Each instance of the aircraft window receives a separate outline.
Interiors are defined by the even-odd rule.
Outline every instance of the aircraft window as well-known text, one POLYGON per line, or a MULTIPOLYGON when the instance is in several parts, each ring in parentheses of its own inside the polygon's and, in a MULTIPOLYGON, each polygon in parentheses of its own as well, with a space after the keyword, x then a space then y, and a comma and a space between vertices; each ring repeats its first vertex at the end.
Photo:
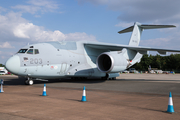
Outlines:
POLYGON ((17 52, 20 53, 24 53, 29 49, 21 49, 17 52))
POLYGON ((39 50, 37 49, 35 49, 35 54, 39 54, 39 50))
POLYGON ((28 58, 26 57, 24 57, 24 61, 28 61, 28 58))
POLYGON ((33 54, 33 49, 29 49, 27 53, 28 54, 33 54))

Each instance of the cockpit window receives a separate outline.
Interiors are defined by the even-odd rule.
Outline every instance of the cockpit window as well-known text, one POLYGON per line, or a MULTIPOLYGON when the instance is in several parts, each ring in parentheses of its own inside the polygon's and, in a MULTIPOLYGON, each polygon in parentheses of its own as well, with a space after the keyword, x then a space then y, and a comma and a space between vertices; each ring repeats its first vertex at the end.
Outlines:
POLYGON ((23 53, 32 54, 39 54, 39 50, 37 49, 28 49, 30 50, 26 49, 21 49, 17 52, 19 53, 23 53))
POLYGON ((33 49, 29 49, 27 53, 28 54, 33 54, 33 49))
POLYGON ((17 52, 20 53, 24 53, 29 49, 21 49, 17 52))
POLYGON ((37 49, 35 49, 35 54, 39 54, 39 50, 37 49))

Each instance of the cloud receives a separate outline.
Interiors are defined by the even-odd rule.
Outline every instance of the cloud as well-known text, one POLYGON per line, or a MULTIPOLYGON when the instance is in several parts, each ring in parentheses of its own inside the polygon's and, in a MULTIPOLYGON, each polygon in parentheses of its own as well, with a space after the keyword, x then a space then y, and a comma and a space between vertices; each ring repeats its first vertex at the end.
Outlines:
POLYGON ((119 16, 117 16, 118 21, 120 22, 114 26, 118 27, 122 27, 124 28, 132 26, 134 22, 138 22, 146 24, 170 24, 178 26, 174 29, 160 29, 156 32, 158 33, 152 33, 157 36, 158 34, 163 35, 163 33, 164 33, 166 37, 164 38, 159 38, 143 40, 140 41, 140 45, 160 48, 179 49, 180 49, 179 39, 180 37, 180 27, 179 29, 180 23, 180 6, 179 8, 180 1, 178 0, 174 0, 173 2, 168 0, 149 0, 151 1, 143 0, 94 0, 77 0, 79 4, 90 3, 94 5, 100 5, 105 6, 108 10, 119 12, 119 16))
POLYGON ((30 38, 28 34, 27 36, 27 32, 35 27, 32 23, 22 23, 20 24, 14 28, 13 32, 16 37, 23 38, 30 38))
POLYGON ((5 59, 6 57, 5 56, 1 56, 1 59, 5 59))
POLYGON ((29 0, 27 3, 27 5, 20 5, 12 6, 11 8, 19 10, 23 13, 28 12, 26 13, 37 14, 37 12, 40 12, 42 14, 46 12, 56 12, 54 11, 59 9, 59 5, 53 1, 45 0, 29 0))
POLYGON ((57 41, 68 40, 72 41, 89 40, 94 41, 97 39, 92 35, 87 35, 87 34, 83 32, 84 33, 78 33, 80 32, 65 34, 58 30, 52 31, 47 31, 43 29, 45 28, 41 27, 38 26, 34 25, 33 24, 33 23, 22 23, 20 24, 15 27, 14 28, 13 33, 15 37, 27 39, 29 41, 36 41, 40 42, 51 41, 57 41))
MULTIPOLYGON (((162 48, 167 49, 179 49, 180 47, 179 40, 178 38, 177 40, 178 36, 169 37, 171 36, 164 38, 149 39, 147 40, 141 40, 140 42, 140 46, 146 46, 156 48, 161 48, 164 49, 162 48)), ((180 35, 179 36, 180 38, 180 35)))
POLYGON ((20 11, 22 12, 27 12, 33 14, 35 14, 38 10, 42 9, 40 7, 27 5, 18 5, 11 8, 22 10, 20 11))
POLYGON ((124 22, 121 22, 115 25, 117 27, 122 27, 126 28, 131 26, 135 24, 132 22, 128 23, 124 22))
POLYGON ((27 2, 35 6, 45 7, 46 9, 50 10, 54 9, 58 9, 58 4, 53 1, 45 0, 30 0, 27 2))
POLYGON ((1 42, 12 41, 17 40, 18 43, 19 41, 20 40, 16 39, 18 37, 15 37, 13 31, 19 24, 24 23, 28 23, 28 21, 23 18, 22 18, 20 13, 10 12, 4 15, 0 15, 0 38, 1 42))
MULTIPOLYGON (((109 0, 77 0, 79 4, 85 4, 83 3, 87 2, 91 3, 95 5, 99 5, 106 4, 110 2, 109 0)), ((110 1, 115 2, 113 0, 110 1)))
POLYGON ((157 47, 161 46, 162 47, 167 46, 167 43, 168 45, 171 40, 170 38, 156 38, 156 39, 142 40, 140 41, 140 45, 145 46, 153 47, 157 47))
POLYGON ((74 33, 72 33, 66 34, 66 40, 72 40, 70 41, 74 40, 77 41, 81 40, 90 41, 96 41, 96 40, 95 36, 91 35, 87 35, 87 34, 83 32, 84 33, 76 32, 74 33))
POLYGON ((180 15, 179 10, 180 12, 180 6, 179 8, 180 1, 178 0, 173 0, 173 2, 168 0, 149 0, 151 1, 143 0, 102 0, 76 0, 81 4, 88 2, 97 5, 103 5, 107 6, 108 9, 115 11, 119 11, 119 15, 118 19, 125 22, 134 22, 138 21, 141 22, 145 22, 168 23, 173 21, 175 22, 180 19, 180 15))
POLYGON ((6 9, 0 6, 0 13, 3 12, 7 11, 6 10, 6 9))
POLYGON ((1 42, 5 41, 14 42, 16 39, 16 42, 39 42, 52 41, 71 40, 71 41, 76 40, 74 41, 81 40, 96 40, 96 38, 95 37, 91 35, 87 35, 86 33, 78 33, 80 32, 65 34, 58 30, 53 31, 47 30, 46 31, 44 27, 35 25, 27 20, 23 18, 21 13, 10 12, 5 15, 0 15, 0 36, 1 42))
POLYGON ((65 40, 65 35, 61 32, 57 30, 53 31, 55 32, 51 31, 47 31, 43 29, 45 28, 38 26, 37 26, 32 23, 21 23, 15 27, 13 31, 14 36, 20 38, 24 38, 28 40, 29 41, 36 41, 40 42, 49 41, 58 41, 65 40))
POLYGON ((9 44, 11 43, 5 42, 1 44, 0 43, 0 48, 14 48, 9 44))
POLYGON ((36 26, 35 27, 35 31, 32 31, 31 34, 31 40, 34 41, 44 42, 47 41, 60 41, 65 40, 66 36, 61 32, 59 30, 51 31, 46 31, 36 26))
POLYGON ((0 58, 0 64, 4 63, 1 61, 3 59, 4 60, 8 58, 14 54, 13 52, 0 51, 0 56, 1 60, 0 58))

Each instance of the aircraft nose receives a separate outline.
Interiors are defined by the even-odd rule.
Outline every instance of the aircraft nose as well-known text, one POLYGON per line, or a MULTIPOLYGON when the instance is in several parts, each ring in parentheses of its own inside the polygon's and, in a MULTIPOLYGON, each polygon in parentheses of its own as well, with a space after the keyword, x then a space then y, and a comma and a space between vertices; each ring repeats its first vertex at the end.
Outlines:
POLYGON ((5 65, 7 70, 12 73, 17 75, 19 73, 20 65, 20 60, 19 56, 15 55, 16 56, 13 56, 6 61, 5 65))

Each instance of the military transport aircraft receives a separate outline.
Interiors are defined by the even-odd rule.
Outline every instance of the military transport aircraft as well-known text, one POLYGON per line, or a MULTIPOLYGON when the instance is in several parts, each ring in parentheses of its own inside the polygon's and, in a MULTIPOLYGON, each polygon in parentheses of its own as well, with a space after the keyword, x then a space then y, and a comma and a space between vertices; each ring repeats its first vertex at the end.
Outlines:
POLYGON ((33 80, 40 80, 68 78, 76 79, 81 78, 85 79, 88 78, 114 79, 118 76, 120 72, 128 68, 137 62, 139 62, 142 57, 142 54, 146 54, 150 51, 156 51, 161 54, 166 54, 166 52, 180 52, 180 50, 161 49, 157 48, 143 47, 139 46, 140 38, 141 34, 144 29, 150 29, 163 28, 176 27, 172 25, 144 25, 137 22, 132 26, 130 27, 118 32, 119 34, 133 31, 128 45, 113 44, 96 42, 82 41, 60 41, 62 42, 57 41, 33 44, 25 46, 19 50, 16 54, 9 58, 5 64, 6 68, 12 73, 16 75, 21 76, 26 78, 25 84, 33 85, 33 80))

